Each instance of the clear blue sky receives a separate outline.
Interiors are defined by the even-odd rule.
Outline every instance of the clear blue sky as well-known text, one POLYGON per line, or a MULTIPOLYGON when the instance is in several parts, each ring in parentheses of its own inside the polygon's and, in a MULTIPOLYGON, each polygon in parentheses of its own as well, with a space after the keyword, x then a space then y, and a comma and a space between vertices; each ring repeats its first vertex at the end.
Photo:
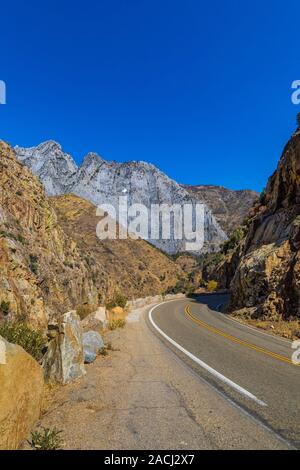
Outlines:
POLYGON ((0 137, 14 145, 31 146, 48 139, 57 140, 79 162, 88 151, 96 151, 105 158, 119 161, 142 160, 154 163, 171 177, 183 183, 198 184, 217 184, 236 189, 252 188, 260 191, 275 168, 284 145, 295 128, 295 117, 300 108, 291 103, 291 82, 300 78, 299 1, 255 0, 105 0, 77 2, 61 1, 26 1, 2 2, 0 35, 1 51, 0 78, 7 83, 7 104, 0 107, 0 137))

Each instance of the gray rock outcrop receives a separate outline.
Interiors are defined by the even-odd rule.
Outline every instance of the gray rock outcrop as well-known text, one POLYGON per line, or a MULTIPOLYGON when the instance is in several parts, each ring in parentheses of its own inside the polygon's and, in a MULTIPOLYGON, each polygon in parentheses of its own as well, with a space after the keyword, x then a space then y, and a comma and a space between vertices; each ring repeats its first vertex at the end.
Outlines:
POLYGON ((81 322, 81 324, 83 331, 102 329, 106 327, 108 322, 106 312, 106 308, 103 306, 99 306, 96 311, 91 313, 84 318, 81 322))
POLYGON ((51 332, 51 336, 53 337, 49 343, 47 351, 43 361, 43 366, 45 370, 45 375, 46 379, 52 379, 64 384, 66 384, 85 375, 83 344, 83 335, 79 316, 76 313, 76 311, 70 311, 61 316, 58 322, 57 326, 52 325, 51 332))
MULTIPOLYGON (((48 195, 55 195, 73 193, 90 201, 96 205, 110 204, 117 208, 120 196, 127 196, 128 205, 137 204, 142 204, 148 208, 155 204, 179 205, 190 204, 194 205, 200 202, 197 198, 190 195, 187 190, 171 179, 153 165, 142 161, 135 161, 120 163, 113 161, 106 161, 95 153, 89 153, 78 168, 70 155, 64 152, 59 144, 49 140, 35 147, 29 148, 15 147, 16 156, 37 175, 38 175, 45 186, 48 195)), ((204 203, 204 247, 199 251, 216 251, 221 243, 227 239, 226 235, 217 222, 209 208, 204 203)), ((166 252, 173 253, 184 251, 184 240, 169 239, 165 240, 160 236, 152 239, 149 233, 149 240, 152 244, 166 252)), ((171 232, 173 227, 171 223, 171 232)))

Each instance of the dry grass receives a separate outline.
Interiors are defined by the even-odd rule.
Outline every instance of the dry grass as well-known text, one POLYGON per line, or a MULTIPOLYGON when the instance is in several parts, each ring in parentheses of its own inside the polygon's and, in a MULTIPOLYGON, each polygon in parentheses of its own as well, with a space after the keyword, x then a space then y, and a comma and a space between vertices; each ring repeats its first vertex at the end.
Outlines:
POLYGON ((125 327, 126 322, 125 319, 124 319, 118 318, 120 319, 114 319, 110 320, 108 326, 109 330, 114 330, 118 328, 122 328, 125 327))
POLYGON ((238 310, 231 312, 231 316, 238 321, 263 330, 271 334, 280 336, 287 339, 295 340, 300 338, 300 320, 290 320, 290 321, 279 319, 267 320, 251 318, 251 317, 255 311, 255 308, 250 308, 248 309, 244 309, 238 310))
POLYGON ((42 417, 49 409, 54 403, 54 400, 55 394, 60 387, 60 385, 57 381, 50 380, 44 384, 43 399, 42 401, 41 412, 42 417))
POLYGON ((76 309, 76 312, 80 318, 82 320, 87 317, 90 313, 94 312, 97 308, 97 306, 93 304, 86 304, 82 305, 78 305, 76 309))
POLYGON ((300 321, 286 321, 280 320, 276 321, 262 320, 247 320, 247 323, 251 325, 264 330, 268 332, 291 340, 295 340, 300 338, 300 321))

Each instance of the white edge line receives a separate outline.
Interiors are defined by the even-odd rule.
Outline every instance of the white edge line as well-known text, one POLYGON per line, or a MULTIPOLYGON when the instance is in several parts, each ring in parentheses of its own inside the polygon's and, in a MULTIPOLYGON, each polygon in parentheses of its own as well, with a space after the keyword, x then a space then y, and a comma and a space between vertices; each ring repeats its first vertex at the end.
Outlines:
POLYGON ((228 378, 223 375, 201 360, 195 356, 176 342, 165 333, 157 326, 152 317, 152 312, 158 307, 168 302, 161 302, 150 309, 148 316, 150 321, 152 325, 165 339, 191 359, 196 363, 213 375, 220 380, 241 394, 252 400, 261 406, 267 406, 267 404, 259 399, 254 395, 228 378))

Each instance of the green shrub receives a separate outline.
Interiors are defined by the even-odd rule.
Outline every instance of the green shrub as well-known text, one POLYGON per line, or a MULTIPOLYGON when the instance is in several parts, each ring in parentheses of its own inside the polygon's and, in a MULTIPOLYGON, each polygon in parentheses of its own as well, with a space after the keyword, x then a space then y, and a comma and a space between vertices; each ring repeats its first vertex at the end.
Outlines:
POLYGON ((259 198, 259 202, 260 204, 264 204, 265 200, 266 192, 265 187, 260 194, 259 198))
POLYGON ((2 300, 0 306, 0 311, 4 314, 2 315, 7 316, 9 312, 10 308, 10 303, 11 302, 7 301, 2 300))
POLYGON ((244 237, 245 235, 246 227, 239 226, 232 233, 229 239, 222 246, 221 253, 225 254, 229 252, 228 251, 235 249, 239 243, 244 237))
POLYGON ((46 341, 41 331, 37 330, 34 330, 25 324, 24 323, 10 322, 5 322, 0 325, 0 335, 9 342, 20 345, 21 347, 38 361, 40 361, 43 355, 43 350, 46 344, 46 341))
POLYGON ((106 348, 105 346, 101 348, 99 352, 99 354, 103 356, 107 356, 108 355, 107 346, 106 348))
POLYGON ((38 261, 38 257, 36 255, 30 254, 29 257, 29 266, 32 273, 37 274, 38 272, 38 264, 37 266, 38 261))
POLYGON ((164 295, 170 294, 187 293, 194 293, 196 289, 196 286, 188 280, 186 279, 180 278, 182 279, 179 279, 175 285, 175 286, 168 287, 164 293, 164 295))
POLYGON ((25 239, 24 238, 21 234, 17 234, 16 237, 17 241, 18 241, 23 244, 25 243, 25 239))
POLYGON ((188 295, 194 294, 196 290, 196 286, 194 285, 188 285, 185 292, 188 295))
POLYGON ((107 303, 106 306, 107 309, 110 310, 115 307, 120 307, 124 309, 126 306, 128 300, 123 294, 119 293, 115 294, 114 298, 107 303))
POLYGON ((23 236, 19 234, 15 235, 15 234, 11 232, 7 232, 2 230, 0 230, 0 236, 7 238, 8 238, 21 242, 23 245, 25 242, 25 240, 23 236))
POLYGON ((63 442, 60 435, 62 431, 57 430, 55 427, 53 429, 47 428, 42 428, 42 431, 35 431, 31 433, 31 441, 27 441, 34 449, 39 450, 61 450, 63 446, 63 442))
POLYGON ((74 267, 73 263, 67 260, 64 261, 64 266, 68 267, 72 269, 74 268, 74 267))
POLYGON ((221 251, 220 252, 212 253, 206 253, 202 258, 202 266, 203 268, 207 267, 214 266, 218 265, 224 258, 225 249, 224 247, 228 242, 228 241, 224 243, 221 251))
POLYGON ((77 305, 76 312, 78 316, 79 314, 80 319, 82 320, 88 315, 96 310, 96 306, 95 305, 87 304, 77 305))
POLYGON ((292 224, 294 227, 298 227, 300 224, 300 215, 296 216, 292 223, 292 224))

